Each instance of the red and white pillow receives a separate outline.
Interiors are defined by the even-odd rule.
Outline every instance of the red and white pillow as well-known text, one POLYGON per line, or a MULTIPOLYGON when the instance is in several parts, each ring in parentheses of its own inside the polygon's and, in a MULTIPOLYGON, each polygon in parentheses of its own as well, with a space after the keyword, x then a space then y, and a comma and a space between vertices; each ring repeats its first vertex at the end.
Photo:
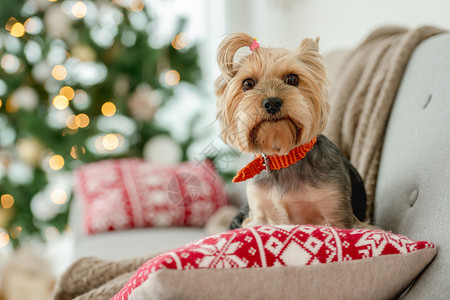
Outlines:
POLYGON ((217 209, 227 203, 223 181, 210 162, 206 161, 201 163, 187 162, 174 166, 157 165, 140 159, 133 158, 129 159, 108 160, 84 165, 75 171, 75 186, 76 198, 82 201, 84 209, 84 225, 86 232, 90 234, 113 230, 140 227, 163 226, 202 226, 217 209))
POLYGON ((280 299, 294 296, 321 298, 326 297, 338 298, 343 295, 349 299, 386 298, 393 297, 410 283, 437 253, 432 243, 423 241, 416 242, 406 237, 379 230, 345 229, 305 225, 284 225, 282 226, 264 226, 230 231, 208 237, 160 255, 146 262, 113 299, 160 299, 175 299, 180 297, 184 299, 217 298, 249 298, 267 297, 280 299))

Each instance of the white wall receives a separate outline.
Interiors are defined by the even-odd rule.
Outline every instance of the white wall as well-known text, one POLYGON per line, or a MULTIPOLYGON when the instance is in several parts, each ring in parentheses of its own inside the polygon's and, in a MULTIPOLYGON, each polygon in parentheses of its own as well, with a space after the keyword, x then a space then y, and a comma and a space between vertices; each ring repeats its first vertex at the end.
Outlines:
POLYGON ((285 46, 289 48, 294 48, 302 38, 320 36, 320 44, 323 52, 339 47, 347 47, 355 45, 360 41, 371 31, 377 27, 388 24, 402 25, 409 27, 414 27, 426 24, 450 29, 450 1, 446 0, 226 0, 225 30, 229 32, 244 31, 256 37, 263 46, 285 46))

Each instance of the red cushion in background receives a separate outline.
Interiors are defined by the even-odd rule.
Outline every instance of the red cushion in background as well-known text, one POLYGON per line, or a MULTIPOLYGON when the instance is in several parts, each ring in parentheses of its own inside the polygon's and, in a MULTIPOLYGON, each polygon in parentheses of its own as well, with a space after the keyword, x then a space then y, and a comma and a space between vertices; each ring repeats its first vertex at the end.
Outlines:
POLYGON ((144 263, 117 295, 113 299, 125 299, 148 278, 150 274, 165 269, 179 270, 183 272, 194 269, 263 268, 281 266, 301 266, 342 262, 347 262, 388 255, 402 255, 428 248, 435 248, 432 243, 424 241, 417 242, 403 236, 380 230, 344 229, 329 227, 305 225, 280 225, 276 226, 259 226, 251 228, 239 229, 214 235, 186 245, 160 255, 144 263))
POLYGON ((217 209, 227 203, 223 181, 210 162, 206 161, 202 163, 194 162, 185 162, 175 166, 162 166, 139 159, 127 159, 109 160, 88 164, 78 168, 75 172, 75 197, 83 202, 84 210, 84 228, 89 234, 128 228, 159 226, 202 226, 217 209))

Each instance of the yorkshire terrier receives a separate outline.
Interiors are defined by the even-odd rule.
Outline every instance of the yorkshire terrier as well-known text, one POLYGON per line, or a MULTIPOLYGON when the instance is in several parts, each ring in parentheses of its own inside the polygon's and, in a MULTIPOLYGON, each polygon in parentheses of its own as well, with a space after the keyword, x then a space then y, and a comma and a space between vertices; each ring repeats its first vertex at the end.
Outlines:
POLYGON ((320 39, 303 39, 296 50, 292 52, 282 48, 271 48, 261 47, 256 40, 244 33, 235 33, 227 36, 219 46, 217 58, 221 73, 215 83, 215 91, 217 98, 217 118, 222 129, 222 139, 242 152, 255 154, 256 158, 238 173, 233 182, 243 181, 252 178, 247 185, 247 193, 248 203, 231 222, 230 229, 262 225, 299 224, 324 225, 344 228, 361 227, 366 212, 366 195, 362 179, 356 170, 333 143, 321 133, 325 128, 329 111, 327 78, 323 58, 319 52, 318 43, 320 39), (237 62, 235 58, 236 51, 244 47, 250 47, 251 52, 237 62))

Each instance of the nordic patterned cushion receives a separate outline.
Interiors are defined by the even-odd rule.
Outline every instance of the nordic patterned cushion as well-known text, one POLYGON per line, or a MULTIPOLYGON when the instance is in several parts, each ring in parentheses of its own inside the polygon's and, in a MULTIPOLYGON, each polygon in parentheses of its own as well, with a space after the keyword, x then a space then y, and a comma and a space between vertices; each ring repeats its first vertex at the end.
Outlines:
POLYGON ((344 229, 306 225, 284 225, 282 226, 264 226, 230 231, 208 237, 160 255, 144 263, 117 295, 112 299, 226 299, 243 298, 260 299, 269 297, 273 299, 308 298, 320 299, 325 298, 367 299, 376 298, 380 299, 392 297, 405 288, 436 254, 434 244, 424 241, 416 242, 405 237, 380 230, 344 229))
POLYGON ((158 165, 139 159, 134 158, 130 159, 107 160, 85 165, 75 171, 75 187, 76 198, 82 201, 84 209, 84 223, 85 231, 90 234, 108 231, 138 227, 165 226, 202 226, 217 209, 227 203, 224 187, 224 183, 210 162, 187 162, 174 166, 158 165))

